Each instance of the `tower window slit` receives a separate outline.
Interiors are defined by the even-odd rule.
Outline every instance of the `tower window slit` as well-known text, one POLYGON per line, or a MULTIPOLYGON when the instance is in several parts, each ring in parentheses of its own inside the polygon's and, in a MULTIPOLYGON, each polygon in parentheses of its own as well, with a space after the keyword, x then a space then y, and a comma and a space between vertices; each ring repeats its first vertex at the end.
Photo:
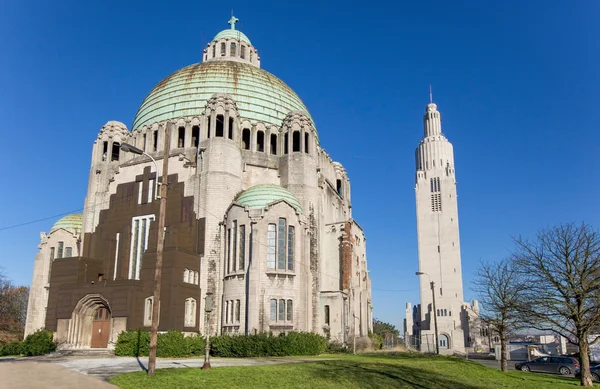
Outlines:
POLYGON ((153 151, 157 151, 158 143, 158 131, 156 130, 154 131, 153 132, 153 151))
POLYGON ((298 131, 294 131, 293 134, 293 152, 299 152, 300 150, 300 132, 298 131))
POLYGON ((193 126, 192 129, 192 146, 197 148, 199 145, 199 137, 200 131, 199 126, 193 126))
POLYGON ((262 131, 258 131, 257 134, 257 151, 262 152, 264 152, 264 132, 262 131))
POLYGON ((241 45, 240 50, 240 57, 243 59, 245 59, 245 55, 246 47, 243 45, 241 45))
POLYGON ((271 155, 277 155, 277 135, 275 134, 271 134, 270 145, 270 151, 271 155))
POLYGON ((143 148, 142 148, 145 152, 147 149, 147 135, 145 134, 143 134, 143 146, 142 144, 143 148))
POLYGON ((307 154, 309 154, 309 143, 310 137, 309 133, 305 133, 305 139, 304 152, 307 154))
POLYGON ((210 115, 207 119, 207 138, 210 138, 211 136, 211 119, 210 115))
POLYGON ((284 154, 288 154, 288 149, 289 137, 289 133, 285 133, 284 136, 284 154))
POLYGON ((216 118, 216 129, 215 136, 218 137, 223 137, 224 135, 224 119, 223 115, 217 115, 216 118))
POLYGON ((230 56, 232 57, 236 57, 236 48, 237 50, 236 43, 234 42, 232 42, 230 46, 230 56))
POLYGON ((233 139, 234 124, 234 120, 233 118, 229 118, 229 123, 228 135, 229 139, 233 139))
POLYGON ((183 148, 185 144, 185 128, 183 127, 179 127, 178 130, 178 140, 177 147, 179 148, 183 148))
POLYGON ((244 128, 242 132, 242 148, 245 150, 250 150, 250 129, 246 128, 244 128))
POLYGON ((103 144, 102 161, 106 161, 108 157, 107 155, 108 151, 108 142, 106 141, 104 141, 103 144))
POLYGON ((213 45, 212 48, 212 58, 216 57, 216 45, 213 45))
POLYGON ((112 147, 111 157, 111 161, 119 161, 120 145, 119 143, 115 142, 113 142, 112 147))
POLYGON ((342 182, 342 180, 341 179, 337 179, 336 182, 336 187, 337 193, 341 196, 343 195, 342 182))
POLYGON ((221 56, 225 56, 226 54, 226 44, 227 43, 223 42, 221 44, 221 56))

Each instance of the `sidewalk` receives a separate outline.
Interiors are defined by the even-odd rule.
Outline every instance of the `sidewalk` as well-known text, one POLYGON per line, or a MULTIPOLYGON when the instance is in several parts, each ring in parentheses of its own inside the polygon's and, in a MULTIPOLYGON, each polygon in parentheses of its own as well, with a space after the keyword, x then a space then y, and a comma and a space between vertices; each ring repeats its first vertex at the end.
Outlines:
POLYGON ((24 359, 22 360, 0 360, 0 389, 35 389, 42 388, 65 389, 115 389, 117 387, 101 380, 95 377, 79 373, 57 364, 40 362, 24 359))

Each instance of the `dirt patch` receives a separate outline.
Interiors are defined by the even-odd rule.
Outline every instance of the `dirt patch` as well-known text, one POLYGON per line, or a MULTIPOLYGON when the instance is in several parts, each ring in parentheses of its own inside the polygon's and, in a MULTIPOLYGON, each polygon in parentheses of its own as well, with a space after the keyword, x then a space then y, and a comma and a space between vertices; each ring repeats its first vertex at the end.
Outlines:
POLYGON ((18 333, 14 332, 12 332, 0 331, 0 343, 9 343, 23 340, 23 334, 19 332, 18 333))

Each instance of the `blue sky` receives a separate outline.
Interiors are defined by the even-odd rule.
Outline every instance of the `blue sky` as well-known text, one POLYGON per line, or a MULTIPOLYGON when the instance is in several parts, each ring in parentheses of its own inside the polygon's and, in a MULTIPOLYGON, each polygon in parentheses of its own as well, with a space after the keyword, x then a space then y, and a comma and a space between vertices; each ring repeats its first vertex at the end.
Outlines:
POLYGON ((600 79, 598 71, 600 27, 596 20, 600 5, 596 0, 506 1, 300 2, 233 2, 208 7, 205 2, 37 1, 6 1, 0 14, 0 120, 3 138, 0 162, 5 168, 0 196, 0 265, 15 283, 29 284, 40 231, 48 231, 56 217, 13 228, 8 227, 81 209, 86 192, 92 145, 103 123, 116 119, 130 126, 140 103, 155 84, 175 70, 201 60, 202 46, 226 25, 233 7, 244 31, 261 53, 261 67, 281 78, 301 96, 316 122, 322 145, 333 158, 343 163, 351 179, 354 217, 366 231, 368 258, 373 283, 374 315, 401 328, 405 301, 418 302, 417 253, 414 187, 414 151, 422 135, 422 119, 430 83, 443 120, 443 131, 454 145, 459 199, 459 211, 465 299, 476 298, 469 286, 480 261, 504 258, 511 247, 511 235, 531 236, 540 228, 563 222, 583 220, 600 228, 598 168, 600 79))

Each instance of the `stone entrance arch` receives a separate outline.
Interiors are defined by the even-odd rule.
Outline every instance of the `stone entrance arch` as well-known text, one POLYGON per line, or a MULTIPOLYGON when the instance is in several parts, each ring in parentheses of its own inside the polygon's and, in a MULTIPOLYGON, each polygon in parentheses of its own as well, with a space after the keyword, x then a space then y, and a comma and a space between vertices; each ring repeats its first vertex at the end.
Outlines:
MULTIPOLYGON (((70 348, 90 348, 92 345, 92 331, 97 314, 100 310, 109 314, 105 316, 108 322, 103 330, 109 332, 106 338, 106 342, 102 341, 103 349, 110 338, 110 332, 112 328, 112 319, 110 315, 111 310, 108 300, 100 294, 88 294, 80 299, 72 313, 71 319, 69 323, 68 334, 66 342, 70 348)), ((98 347, 97 338, 95 346, 98 347)))

